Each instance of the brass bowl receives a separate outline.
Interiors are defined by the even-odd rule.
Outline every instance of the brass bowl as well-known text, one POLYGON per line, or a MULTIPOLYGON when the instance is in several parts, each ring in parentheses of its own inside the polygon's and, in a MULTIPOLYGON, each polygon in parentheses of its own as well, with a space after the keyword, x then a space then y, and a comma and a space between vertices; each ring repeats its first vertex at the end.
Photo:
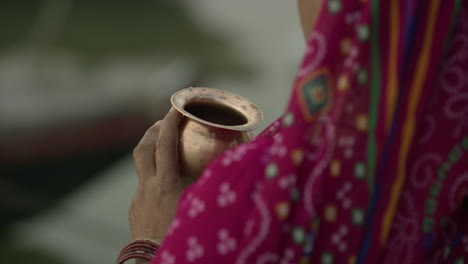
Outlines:
POLYGON ((209 163, 220 154, 228 149, 236 146, 241 143, 248 141, 252 139, 252 135, 251 131, 258 127, 263 119, 263 115, 260 109, 254 104, 248 100, 238 95, 225 91, 216 89, 199 87, 191 87, 179 91, 173 94, 171 98, 171 102, 174 108, 184 115, 180 128, 179 137, 179 162, 181 165, 181 173, 184 186, 194 182, 209 163))

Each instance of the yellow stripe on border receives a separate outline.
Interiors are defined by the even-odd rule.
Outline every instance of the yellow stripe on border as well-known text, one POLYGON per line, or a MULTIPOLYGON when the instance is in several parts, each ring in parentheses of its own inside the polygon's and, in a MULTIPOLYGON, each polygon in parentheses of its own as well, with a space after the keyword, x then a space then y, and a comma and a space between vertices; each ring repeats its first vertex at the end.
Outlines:
POLYGON ((391 21, 390 26, 390 42, 388 78, 387 94, 386 107, 386 114, 385 131, 388 132, 392 122, 398 87, 397 86, 398 82, 397 77, 398 45, 399 27, 399 1, 391 1, 390 6, 390 15, 391 21))
POLYGON ((411 88, 408 107, 408 116, 404 124, 402 134, 403 136, 400 153, 398 161, 397 174, 397 178, 392 189, 388 208, 385 213, 382 224, 381 244, 385 246, 389 232, 391 224, 396 208, 398 200, 406 175, 407 159, 411 141, 412 140, 415 128, 415 113, 421 94, 425 76, 427 72, 430 59, 431 46, 432 42, 432 37, 434 33, 438 9, 441 0, 433 0, 429 10, 429 16, 424 38, 423 47, 411 88))

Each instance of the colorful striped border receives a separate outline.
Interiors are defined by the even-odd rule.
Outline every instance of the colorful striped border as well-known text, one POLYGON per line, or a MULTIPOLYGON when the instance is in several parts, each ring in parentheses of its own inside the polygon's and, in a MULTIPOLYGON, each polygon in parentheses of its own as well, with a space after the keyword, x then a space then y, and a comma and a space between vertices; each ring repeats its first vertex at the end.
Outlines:
POLYGON ((392 188, 388 207, 382 220, 380 242, 384 246, 387 240, 393 217, 395 213, 397 204, 406 176, 407 160, 409 151, 414 134, 415 128, 415 119, 417 107, 419 103, 425 78, 427 73, 430 61, 430 54, 432 45, 432 41, 435 31, 436 21, 440 4, 440 0, 434 0, 430 2, 428 19, 425 30, 422 49, 418 61, 413 81, 411 86, 407 110, 407 117, 404 123, 402 131, 402 139, 400 151, 398 157, 397 173, 395 182, 392 188))

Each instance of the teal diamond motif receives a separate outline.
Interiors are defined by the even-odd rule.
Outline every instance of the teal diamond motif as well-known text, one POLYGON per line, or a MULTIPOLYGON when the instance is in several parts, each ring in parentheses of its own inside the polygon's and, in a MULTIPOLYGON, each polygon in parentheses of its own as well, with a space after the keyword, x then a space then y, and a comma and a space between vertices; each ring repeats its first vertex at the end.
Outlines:
POLYGON ((430 191, 431 196, 435 198, 436 197, 439 195, 440 190, 442 186, 440 182, 436 182, 431 186, 430 191))
POLYGON ((468 137, 464 137, 462 141, 462 146, 464 150, 468 150, 468 137))
POLYGON ((328 8, 331 14, 332 13, 336 13, 342 10, 342 5, 340 0, 329 0, 328 3, 328 8))
POLYGON ((423 220, 423 231, 424 233, 428 233, 432 231, 434 221, 433 219, 429 217, 425 217, 423 220))
POLYGON ((273 178, 277 176, 278 174, 278 168, 276 163, 272 162, 267 165, 265 169, 265 174, 267 178, 273 178))
POLYGON ((446 176, 446 173, 444 168, 440 167, 437 172, 437 174, 439 178, 439 179, 443 180, 446 176))
POLYGON ((298 188, 296 187, 294 187, 291 192, 291 199, 294 201, 298 201, 300 198, 300 192, 298 188))
POLYGON ((294 241, 298 244, 300 244, 304 242, 305 240, 305 234, 304 229, 300 227, 295 227, 293 231, 293 235, 294 241))
POLYGON ((362 84, 360 85, 367 83, 368 77, 367 70, 365 69, 360 69, 358 73, 357 79, 359 84, 362 84))
POLYGON ((444 162, 442 163, 440 168, 441 168, 445 171, 446 171, 450 168, 450 164, 446 163, 448 162, 444 162))
POLYGON ((287 112, 289 113, 285 114, 282 120, 284 126, 287 127, 288 127, 294 123, 294 114, 291 112, 287 112))
POLYGON ((355 177, 359 179, 363 179, 364 178, 366 174, 366 170, 365 165, 363 162, 358 162, 355 164, 354 173, 355 177))
POLYGON ((457 162, 459 159, 461 155, 461 150, 460 146, 457 146, 451 150, 448 156, 448 160, 453 164, 457 162))
POLYGON ((321 264, 333 264, 334 262, 334 258, 333 254, 326 252, 324 252, 321 257, 321 264))
POLYGON ((369 39, 370 29, 369 31, 369 26, 366 24, 362 24, 357 27, 358 36, 361 41, 365 41, 369 39))
POLYGON ((364 222, 364 213, 363 209, 359 208, 354 208, 352 212, 352 220, 353 224, 358 225, 362 225, 364 222))
POLYGON ((451 250, 450 246, 446 246, 444 249, 444 257, 442 258, 447 259, 450 254, 451 250))
POLYGON ((302 88, 306 103, 309 110, 312 114, 316 113, 327 104, 328 100, 329 100, 327 90, 327 80, 326 75, 322 74, 304 84, 302 88))
POLYGON ((426 213, 429 214, 433 214, 435 211, 437 204, 436 200, 435 200, 431 198, 429 198, 426 202, 426 213))

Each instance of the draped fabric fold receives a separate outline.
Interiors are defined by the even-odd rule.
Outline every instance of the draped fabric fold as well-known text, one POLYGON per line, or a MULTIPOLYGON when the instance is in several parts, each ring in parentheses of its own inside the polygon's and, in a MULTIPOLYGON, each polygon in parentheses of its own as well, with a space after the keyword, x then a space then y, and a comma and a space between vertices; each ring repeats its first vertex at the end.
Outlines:
POLYGON ((176 216, 154 263, 166 264, 187 263, 414 263, 464 263, 468 262, 468 58, 468 7, 466 1, 418 0, 329 0, 324 2, 317 23, 309 35, 308 45, 292 88, 288 106, 283 115, 252 141, 227 151, 210 164, 196 183, 187 188, 180 200, 176 216))

